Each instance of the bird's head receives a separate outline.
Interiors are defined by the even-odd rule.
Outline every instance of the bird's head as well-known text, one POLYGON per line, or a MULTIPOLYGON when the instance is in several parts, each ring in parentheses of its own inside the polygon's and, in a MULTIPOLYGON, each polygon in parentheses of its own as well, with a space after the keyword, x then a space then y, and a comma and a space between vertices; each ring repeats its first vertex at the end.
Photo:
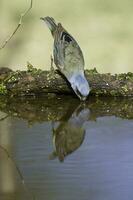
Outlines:
POLYGON ((87 97, 90 91, 90 88, 88 82, 85 77, 84 74, 79 74, 77 75, 73 75, 69 80, 69 81, 71 84, 71 86, 76 94, 80 99, 81 100, 83 101, 86 100, 87 97))

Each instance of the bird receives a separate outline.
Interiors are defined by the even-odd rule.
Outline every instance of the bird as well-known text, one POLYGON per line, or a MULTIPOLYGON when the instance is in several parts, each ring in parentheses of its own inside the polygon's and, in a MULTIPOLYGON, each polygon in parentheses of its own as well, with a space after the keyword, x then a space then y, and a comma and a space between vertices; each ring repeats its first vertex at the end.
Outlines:
POLYGON ((44 21, 50 30, 52 35, 54 39, 53 50, 54 62, 57 68, 65 77, 67 79, 76 95, 78 96, 81 101, 85 101, 91 90, 88 82, 86 79, 84 72, 84 63, 85 65, 83 54, 81 49, 76 41, 63 27, 61 23, 57 24, 53 18, 48 16, 46 17, 41 17, 40 19, 44 21))
POLYGON ((81 102, 77 105, 75 104, 73 105, 72 101, 67 101, 71 103, 66 105, 68 106, 64 116, 56 123, 54 120, 52 123, 53 140, 53 144, 54 150, 49 156, 50 159, 55 159, 57 156, 60 162, 63 162, 66 156, 67 156, 78 149, 80 147, 84 140, 86 131, 85 130, 84 123, 89 120, 91 114, 89 109, 87 108, 86 107, 85 103, 81 102))

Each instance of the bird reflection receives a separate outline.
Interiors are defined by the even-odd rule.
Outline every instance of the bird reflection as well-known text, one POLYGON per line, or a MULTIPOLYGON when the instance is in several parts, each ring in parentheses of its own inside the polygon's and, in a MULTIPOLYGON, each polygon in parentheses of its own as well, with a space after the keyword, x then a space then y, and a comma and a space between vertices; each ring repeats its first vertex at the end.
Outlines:
POLYGON ((85 135, 85 130, 83 126, 84 122, 88 120, 90 115, 90 110, 87 108, 85 108, 85 104, 82 104, 81 102, 81 104, 77 106, 77 108, 72 111, 73 110, 69 108, 68 111, 61 121, 59 123, 56 128, 52 127, 53 133, 53 144, 55 149, 53 153, 50 155, 50 159, 54 159, 54 158, 58 157, 59 161, 63 162, 65 157, 73 152, 80 147, 84 139, 85 135))

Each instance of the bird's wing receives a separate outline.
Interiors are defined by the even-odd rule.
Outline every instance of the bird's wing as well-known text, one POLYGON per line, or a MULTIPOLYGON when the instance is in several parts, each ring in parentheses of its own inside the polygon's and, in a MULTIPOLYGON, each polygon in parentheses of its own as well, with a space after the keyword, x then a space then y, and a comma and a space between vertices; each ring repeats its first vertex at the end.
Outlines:
POLYGON ((57 66, 61 71, 61 72, 72 73, 75 71, 73 70, 83 70, 84 66, 84 60, 82 52, 79 46, 75 40, 61 25, 62 24, 58 24, 56 31, 54 43, 54 59, 55 63, 57 66))
POLYGON ((62 71, 64 68, 64 64, 65 56, 64 51, 65 53, 64 49, 65 51, 64 45, 61 39, 61 35, 63 30, 62 31, 62 27, 58 24, 54 37, 54 61, 57 67, 62 71))

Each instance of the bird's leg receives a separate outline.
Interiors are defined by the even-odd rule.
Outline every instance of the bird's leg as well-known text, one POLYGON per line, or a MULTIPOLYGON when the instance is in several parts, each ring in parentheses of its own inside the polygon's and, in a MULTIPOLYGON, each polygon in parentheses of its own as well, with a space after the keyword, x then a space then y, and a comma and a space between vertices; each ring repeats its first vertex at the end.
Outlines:
MULTIPOLYGON (((54 136, 55 130, 55 122, 53 121, 51 121, 51 125, 53 134, 52 138, 53 136, 53 144, 54 142, 55 134, 54 136)), ((49 159, 52 160, 56 158, 57 156, 56 150, 55 150, 49 155, 49 159)))
POLYGON ((53 131, 54 133, 55 127, 55 122, 53 121, 52 120, 51 125, 53 131))
POLYGON ((53 74, 54 74, 55 69, 54 71, 53 60, 53 56, 51 55, 50 59, 51 57, 51 62, 50 73, 53 74))

